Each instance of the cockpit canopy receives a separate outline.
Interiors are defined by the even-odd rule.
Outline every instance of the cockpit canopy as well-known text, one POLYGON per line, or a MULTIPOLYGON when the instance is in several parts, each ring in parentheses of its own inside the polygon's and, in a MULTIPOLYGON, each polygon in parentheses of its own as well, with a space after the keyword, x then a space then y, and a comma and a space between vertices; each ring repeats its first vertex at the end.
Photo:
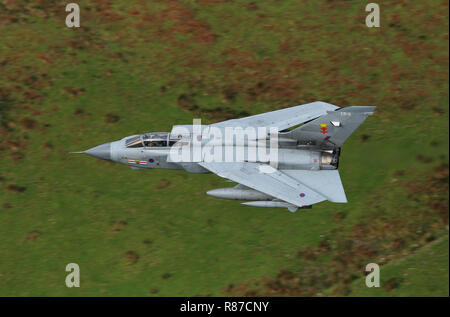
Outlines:
POLYGON ((167 132, 156 132, 152 133, 149 133, 131 137, 125 140, 125 144, 127 148, 151 147, 164 147, 171 146, 176 143, 179 139, 170 138, 170 134, 167 132))
POLYGON ((135 136, 130 138, 129 138, 125 140, 125 146, 128 148, 142 147, 143 146, 141 138, 141 136, 135 136))

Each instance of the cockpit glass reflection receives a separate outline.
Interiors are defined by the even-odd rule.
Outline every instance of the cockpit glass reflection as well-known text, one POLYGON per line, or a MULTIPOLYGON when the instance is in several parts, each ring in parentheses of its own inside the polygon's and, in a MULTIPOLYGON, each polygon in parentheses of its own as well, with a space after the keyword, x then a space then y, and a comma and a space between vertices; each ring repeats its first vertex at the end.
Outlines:
POLYGON ((142 140, 141 141, 141 136, 137 136, 129 138, 125 141, 125 143, 126 147, 130 148, 134 148, 143 147, 142 140))

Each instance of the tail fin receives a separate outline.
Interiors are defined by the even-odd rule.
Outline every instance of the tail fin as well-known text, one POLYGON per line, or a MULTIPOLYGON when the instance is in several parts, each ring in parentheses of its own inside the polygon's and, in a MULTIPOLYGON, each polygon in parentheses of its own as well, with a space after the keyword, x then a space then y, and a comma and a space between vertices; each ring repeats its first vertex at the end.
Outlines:
POLYGON ((319 146, 323 148, 340 148, 351 134, 364 122, 367 117, 373 113, 375 106, 351 106, 349 107, 341 108, 334 111, 330 111, 325 115, 308 122, 293 130, 285 134, 286 137, 298 140, 299 144, 319 146))

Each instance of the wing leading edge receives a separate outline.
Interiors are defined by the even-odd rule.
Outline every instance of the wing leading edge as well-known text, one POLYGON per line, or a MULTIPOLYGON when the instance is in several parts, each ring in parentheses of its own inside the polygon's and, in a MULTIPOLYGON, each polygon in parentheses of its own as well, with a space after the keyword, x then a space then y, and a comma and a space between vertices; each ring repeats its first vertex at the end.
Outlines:
POLYGON ((333 111, 340 108, 336 106, 325 102, 318 101, 315 102, 274 111, 264 113, 238 119, 233 119, 213 124, 210 126, 221 127, 240 127, 244 128, 249 127, 277 127, 279 131, 281 131, 305 122, 327 114, 328 111, 333 111))

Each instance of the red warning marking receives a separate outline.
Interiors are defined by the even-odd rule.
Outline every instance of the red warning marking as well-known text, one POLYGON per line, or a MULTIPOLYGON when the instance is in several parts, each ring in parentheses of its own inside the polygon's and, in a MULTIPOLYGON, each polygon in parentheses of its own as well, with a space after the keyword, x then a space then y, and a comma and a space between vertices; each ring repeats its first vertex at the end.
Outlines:
POLYGON ((321 133, 324 134, 328 133, 327 132, 327 128, 326 127, 322 127, 321 129, 321 133))

